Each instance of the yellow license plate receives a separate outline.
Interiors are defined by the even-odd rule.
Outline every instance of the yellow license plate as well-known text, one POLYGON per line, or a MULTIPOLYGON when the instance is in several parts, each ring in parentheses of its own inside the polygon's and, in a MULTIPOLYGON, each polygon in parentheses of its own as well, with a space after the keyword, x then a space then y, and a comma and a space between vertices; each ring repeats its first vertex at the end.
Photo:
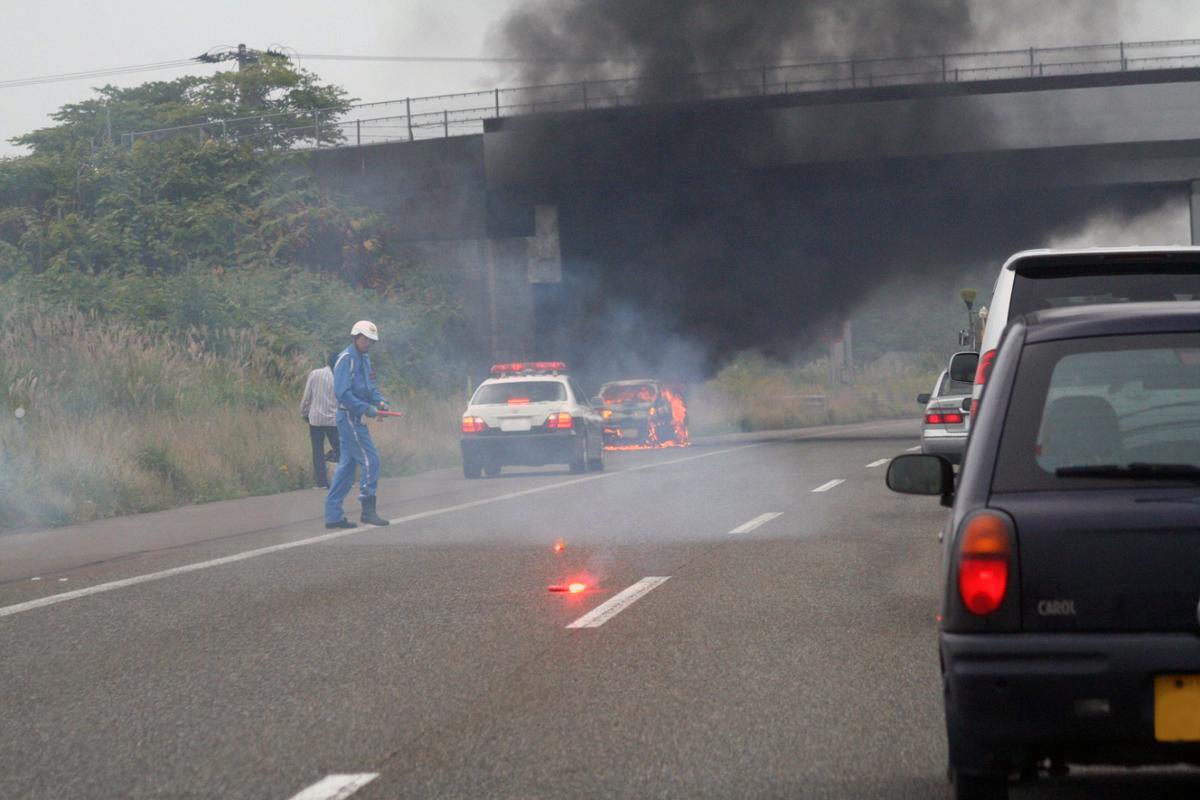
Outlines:
POLYGON ((1200 741, 1200 675, 1161 675, 1155 677, 1155 739, 1162 742, 1189 742, 1200 741))

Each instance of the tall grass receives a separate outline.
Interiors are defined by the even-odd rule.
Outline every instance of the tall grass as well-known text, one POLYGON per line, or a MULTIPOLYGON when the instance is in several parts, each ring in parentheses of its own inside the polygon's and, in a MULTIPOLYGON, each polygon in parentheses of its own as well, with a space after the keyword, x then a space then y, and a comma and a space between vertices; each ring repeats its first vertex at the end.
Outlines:
POLYGON ((856 422, 871 419, 915 417, 921 410, 915 400, 918 393, 929 391, 936 373, 920 369, 899 369, 881 364, 868 365, 857 373, 852 385, 831 379, 828 362, 816 362, 803 367, 791 367, 753 355, 744 355, 724 369, 713 379, 693 389, 688 395, 691 432, 697 435, 802 427, 825 424, 856 422))
MULTIPOLYGON (((186 504, 278 492, 313 485, 307 427, 298 414, 299 394, 310 365, 300 356, 282 355, 257 340, 253 330, 223 331, 219 356, 199 331, 179 336, 156 335, 128 324, 69 309, 56 309, 33 303, 0 312, 0 528, 59 525, 186 504)), ((386 475, 452 462, 456 449, 456 425, 461 402, 416 392, 390 396, 409 412, 407 418, 373 424, 386 475)))

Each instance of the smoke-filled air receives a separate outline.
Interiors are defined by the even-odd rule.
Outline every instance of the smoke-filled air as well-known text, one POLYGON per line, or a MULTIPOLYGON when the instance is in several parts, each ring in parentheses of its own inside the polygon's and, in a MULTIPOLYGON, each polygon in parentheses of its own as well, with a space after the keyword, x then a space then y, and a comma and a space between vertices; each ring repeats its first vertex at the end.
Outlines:
POLYGON ((582 321, 590 342, 604 342, 603 351, 580 354, 604 362, 612 352, 637 353, 637 363, 656 366, 680 348, 697 354, 709 371, 747 348, 787 357, 813 346, 884 286, 929 282, 952 287, 963 273, 988 273, 1012 252, 1082 232, 1094 215, 1128 217, 1149 212, 1172 198, 1160 189, 1108 191, 1076 186, 1064 173, 1061 189, 1045 189, 1058 165, 1017 163, 1001 158, 921 158, 929 141, 966 156, 984 149, 1003 127, 985 105, 960 104, 947 111, 918 104, 845 103, 822 116, 796 117, 735 104, 710 105, 694 117, 660 97, 721 80, 701 73, 836 59, 871 59, 1010 47, 1026 34, 1041 47, 1064 42, 1045 38, 1057 29, 1075 45, 1112 35, 1088 20, 1110 20, 1109 2, 976 3, 959 0, 868 2, 765 0, 732 3, 721 0, 535 2, 521 4, 494 31, 494 45, 505 53, 532 59, 507 76, 514 84, 530 85, 597 81, 592 93, 604 92, 603 78, 636 76, 645 104, 634 114, 598 113, 590 127, 603 130, 603 151, 582 144, 573 156, 579 164, 602 163, 619 177, 600 175, 565 192, 545 178, 562 214, 564 281, 558 319, 582 321), (813 164, 780 163, 818 151, 829 153, 813 164), (1038 174, 1038 188, 1015 177, 1033 171, 1038 174), (740 157, 728 159, 730 141, 740 157))

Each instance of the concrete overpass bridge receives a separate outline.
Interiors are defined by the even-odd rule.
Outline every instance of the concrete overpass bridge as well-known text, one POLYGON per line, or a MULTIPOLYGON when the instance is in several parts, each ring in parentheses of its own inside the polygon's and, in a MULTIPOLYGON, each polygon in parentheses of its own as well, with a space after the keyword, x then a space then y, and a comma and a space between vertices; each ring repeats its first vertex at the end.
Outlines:
POLYGON ((1037 245, 1100 209, 1139 210, 1173 195, 1191 197, 1193 240, 1200 234, 1200 42, 1114 46, 1086 51, 1112 59, 1043 61, 1044 51, 1016 51, 1027 63, 968 69, 949 56, 923 59, 924 70, 895 70, 896 63, 839 62, 842 76, 786 86, 762 69, 758 89, 718 90, 700 81, 687 88, 693 99, 668 99, 646 92, 644 102, 606 101, 595 84, 571 85, 575 98, 549 110, 482 118, 482 134, 314 149, 312 167, 325 184, 364 199, 394 218, 415 255, 461 272, 478 338, 494 357, 562 354, 573 341, 632 341, 651 361, 678 336, 724 351, 796 335, 809 319, 845 306, 847 296, 904 271, 937 276, 956 264, 997 263, 1012 250, 1037 245))

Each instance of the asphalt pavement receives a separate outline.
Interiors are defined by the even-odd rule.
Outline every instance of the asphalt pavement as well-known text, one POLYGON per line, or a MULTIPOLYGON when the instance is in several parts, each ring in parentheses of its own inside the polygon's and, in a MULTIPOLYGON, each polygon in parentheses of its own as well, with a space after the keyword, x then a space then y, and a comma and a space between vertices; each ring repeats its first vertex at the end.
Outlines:
MULTIPOLYGON (((320 524, 322 493, 312 490, 0 538, 0 798, 111 798, 676 797, 937 798, 948 796, 936 643, 938 532, 947 516, 934 500, 893 495, 882 484, 887 459, 917 444, 916 424, 888 422, 708 440, 686 449, 608 454, 608 470, 579 476, 557 469, 507 469, 498 479, 467 481, 452 469, 382 483, 379 508, 393 525, 328 534, 320 524), (586 583, 578 594, 549 592, 548 585, 586 583)), ((1200 787, 1190 773, 1098 771, 1013 789, 1013 798, 1195 797, 1200 787)))

